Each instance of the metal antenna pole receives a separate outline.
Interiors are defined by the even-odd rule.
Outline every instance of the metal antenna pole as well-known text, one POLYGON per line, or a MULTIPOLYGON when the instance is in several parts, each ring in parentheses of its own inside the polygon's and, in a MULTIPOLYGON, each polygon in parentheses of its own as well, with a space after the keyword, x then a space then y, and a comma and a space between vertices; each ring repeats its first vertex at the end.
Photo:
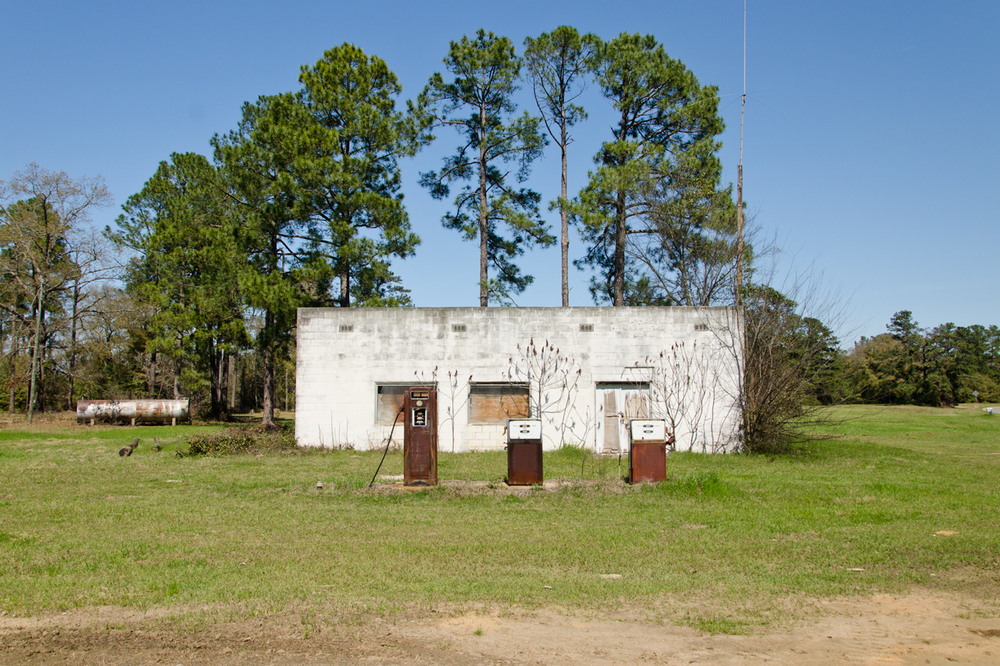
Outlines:
POLYGON ((740 134, 739 145, 739 156, 737 182, 737 241, 735 303, 738 308, 742 303, 743 279, 743 266, 744 244, 743 236, 744 226, 743 197, 743 165, 744 127, 746 96, 746 48, 747 0, 744 0, 743 23, 743 86, 741 98, 740 134))

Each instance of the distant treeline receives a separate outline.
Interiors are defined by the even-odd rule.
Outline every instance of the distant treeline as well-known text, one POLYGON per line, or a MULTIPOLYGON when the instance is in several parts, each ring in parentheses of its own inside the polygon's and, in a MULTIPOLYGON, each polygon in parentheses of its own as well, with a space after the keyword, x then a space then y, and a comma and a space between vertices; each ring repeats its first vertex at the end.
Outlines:
POLYGON ((947 323, 927 329, 920 327, 908 309, 894 314, 887 326, 887 332, 870 338, 864 337, 848 352, 830 356, 825 366, 816 374, 813 395, 821 403, 852 402, 946 406, 972 402, 1000 402, 1000 327, 979 325, 963 326, 947 323))

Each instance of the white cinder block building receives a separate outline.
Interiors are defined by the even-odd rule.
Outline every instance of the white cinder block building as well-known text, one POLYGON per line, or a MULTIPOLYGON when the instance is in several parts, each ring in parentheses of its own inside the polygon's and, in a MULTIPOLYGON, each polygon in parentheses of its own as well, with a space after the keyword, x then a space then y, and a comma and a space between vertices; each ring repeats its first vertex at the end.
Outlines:
MULTIPOLYGON (((743 328, 736 309, 725 307, 478 308, 303 308, 298 311, 297 346, 296 437, 299 445, 367 449, 384 447, 408 386, 437 387, 438 446, 441 451, 503 449, 506 441, 504 429, 507 418, 542 418, 545 449, 571 443, 609 454, 628 450, 627 422, 633 418, 663 418, 676 438, 676 449, 726 453, 739 448, 743 328)), ((404 428, 398 424, 392 440, 401 446, 404 428)))

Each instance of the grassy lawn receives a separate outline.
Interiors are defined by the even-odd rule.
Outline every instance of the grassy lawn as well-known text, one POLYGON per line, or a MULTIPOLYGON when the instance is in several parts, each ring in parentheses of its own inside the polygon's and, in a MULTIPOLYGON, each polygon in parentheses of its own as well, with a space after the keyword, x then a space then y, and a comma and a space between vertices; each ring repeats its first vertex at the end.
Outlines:
MULTIPOLYGON (((671 455, 667 483, 629 487, 619 481, 626 463, 565 450, 545 454, 545 478, 567 480, 557 488, 508 491, 502 482, 506 469, 505 453, 440 454, 441 487, 412 491, 366 488, 382 453, 347 451, 181 458, 182 438, 214 426, 130 428, 8 425, 0 429, 0 611, 22 616, 104 604, 147 609, 178 606, 222 608, 246 615, 312 605, 374 612, 451 602, 594 609, 630 607, 647 616, 688 623, 703 629, 737 632, 788 613, 795 599, 903 591, 915 585, 993 599, 1000 593, 1000 421, 976 409, 842 407, 831 411, 837 421, 791 457, 671 455), (136 436, 143 440, 131 458, 116 453, 136 436), (153 436, 168 445, 154 452, 153 436)), ((402 474, 401 453, 390 453, 380 474, 402 474)))

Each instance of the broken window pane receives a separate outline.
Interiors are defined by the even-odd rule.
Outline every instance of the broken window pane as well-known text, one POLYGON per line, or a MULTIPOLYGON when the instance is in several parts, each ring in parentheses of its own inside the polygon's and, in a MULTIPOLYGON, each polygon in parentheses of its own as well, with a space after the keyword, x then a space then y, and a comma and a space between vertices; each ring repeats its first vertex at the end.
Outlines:
POLYGON ((408 385, 398 384, 379 384, 377 388, 376 423, 390 425, 395 421, 397 413, 402 409, 404 395, 408 385))

